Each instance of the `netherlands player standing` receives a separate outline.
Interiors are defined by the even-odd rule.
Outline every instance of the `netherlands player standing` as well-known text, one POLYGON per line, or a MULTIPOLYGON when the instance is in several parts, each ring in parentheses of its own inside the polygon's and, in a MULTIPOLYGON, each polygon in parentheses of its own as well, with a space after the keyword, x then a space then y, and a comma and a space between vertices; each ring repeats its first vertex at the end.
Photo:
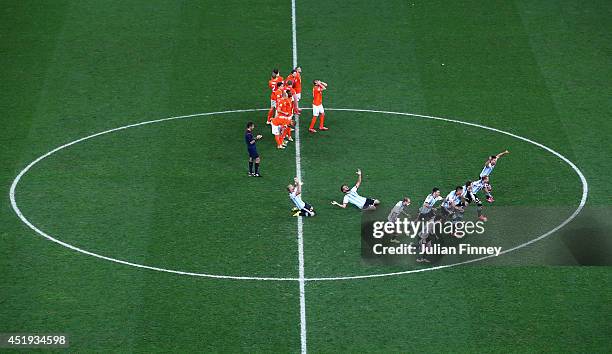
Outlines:
POLYGON ((296 92, 295 113, 297 114, 301 114, 301 110, 299 107, 299 101, 301 100, 302 84, 302 80, 301 76, 302 70, 300 66, 298 66, 294 69, 296 71, 293 73, 294 79, 293 78, 294 83, 294 87, 296 92))
POLYGON ((270 119, 274 116, 274 112, 276 107, 276 101, 274 97, 274 93, 273 92, 278 89, 280 83, 284 82, 282 76, 280 76, 278 69, 274 68, 272 72, 271 77, 271 78, 268 83, 268 86, 272 92, 272 94, 270 102, 270 108, 268 113, 267 124, 270 124, 270 119))
POLYGON ((343 199, 343 203, 341 204, 335 201, 332 201, 331 204, 342 208, 346 208, 349 202, 362 210, 376 210, 376 206, 381 203, 377 199, 361 197, 357 192, 357 191, 361 184, 362 180, 362 173, 360 169, 357 170, 358 179, 354 187, 350 188, 346 185, 341 185, 341 190, 345 195, 343 199))
POLYGON ((256 141, 263 137, 260 135, 253 136, 253 132, 255 126, 253 122, 248 122, 246 128, 245 136, 245 140, 247 148, 249 155, 249 171, 248 176, 261 177, 259 173, 260 158, 257 151, 256 146, 256 141), (253 167, 255 167, 254 172, 253 167))
POLYGON ((325 112, 322 103, 322 92, 327 89, 327 84, 319 80, 313 80, 313 117, 310 125, 309 132, 316 133, 316 131, 314 128, 317 118, 320 116, 319 130, 324 131, 329 129, 324 126, 325 112))

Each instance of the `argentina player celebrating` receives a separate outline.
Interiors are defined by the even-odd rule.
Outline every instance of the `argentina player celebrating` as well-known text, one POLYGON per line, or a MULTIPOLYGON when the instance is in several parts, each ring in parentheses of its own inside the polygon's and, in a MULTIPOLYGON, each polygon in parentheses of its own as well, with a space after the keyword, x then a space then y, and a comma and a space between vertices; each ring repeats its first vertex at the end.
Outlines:
POLYGON ((419 210, 419 215, 417 216, 417 220, 421 219, 432 219, 435 215, 435 210, 434 205, 435 207, 436 202, 442 200, 440 196, 440 192, 439 188, 435 187, 432 190, 432 192, 426 198, 422 206, 419 210))
POLYGON ((458 221, 462 218, 464 209, 462 207, 462 202, 463 186, 458 186, 448 194, 444 200, 442 204, 442 213, 445 218, 452 217, 453 221, 458 221))
POLYGON ((343 199, 343 203, 341 204, 335 201, 332 201, 331 204, 342 208, 346 208, 349 202, 362 210, 376 210, 376 206, 381 203, 377 199, 361 197, 357 192, 357 191, 361 184, 362 180, 362 173, 360 169, 357 170, 358 179, 354 187, 350 188, 346 185, 341 185, 341 190, 345 195, 343 199))
POLYGON ((308 217, 315 216, 315 212, 313 207, 309 204, 304 202, 301 197, 302 187, 302 183, 296 176, 294 179, 294 184, 290 184, 286 187, 289 193, 289 197, 296 207, 292 209, 295 213, 294 212, 293 216, 303 216, 308 217))
MULTIPOLYGON (((497 160, 507 154, 509 154, 509 150, 506 150, 496 155, 492 155, 487 159, 483 168, 479 176, 481 177, 490 176, 497 163, 497 160)), ((489 187, 485 189, 485 192, 487 192, 487 202, 491 203, 495 201, 490 193, 490 184, 489 187)))

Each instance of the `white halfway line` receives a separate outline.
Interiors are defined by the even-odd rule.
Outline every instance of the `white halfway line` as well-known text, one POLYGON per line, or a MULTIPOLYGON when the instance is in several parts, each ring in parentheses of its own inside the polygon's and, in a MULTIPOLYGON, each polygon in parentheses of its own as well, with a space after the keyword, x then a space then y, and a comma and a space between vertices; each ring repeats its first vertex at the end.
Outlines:
MULTIPOLYGON (((298 274, 300 305, 300 327, 301 353, 305 354, 307 351, 306 306, 305 295, 305 282, 304 259, 303 230, 303 217, 298 215, 297 222, 298 256, 298 274)), ((292 28, 292 58, 293 68, 297 67, 297 44, 296 21, 296 0, 292 0, 291 8, 292 28)), ((295 154, 296 176, 300 182, 302 181, 301 164, 300 140, 299 129, 299 116, 296 116, 295 133, 295 154)))

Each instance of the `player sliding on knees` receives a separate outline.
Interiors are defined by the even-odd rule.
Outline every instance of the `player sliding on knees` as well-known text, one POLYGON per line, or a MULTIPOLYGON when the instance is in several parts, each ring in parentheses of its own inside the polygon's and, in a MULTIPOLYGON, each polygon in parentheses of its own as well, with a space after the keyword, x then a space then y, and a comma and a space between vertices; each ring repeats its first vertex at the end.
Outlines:
POLYGON ((379 205, 380 201, 376 199, 363 197, 358 194, 357 191, 361 184, 362 180, 362 173, 359 168, 356 173, 357 173, 358 177, 357 181, 354 187, 350 188, 346 185, 341 185, 341 190, 345 195, 343 199, 343 203, 341 204, 335 201, 332 201, 331 204, 342 208, 346 208, 349 202, 362 210, 376 210, 377 205, 379 205))
POLYGON ((328 130, 328 128, 324 126, 325 114, 324 109, 322 103, 322 92, 327 89, 327 84, 319 80, 314 80, 313 83, 313 117, 309 128, 309 132, 314 133, 318 132, 314 128, 318 117, 320 116, 319 130, 324 131, 328 130))
POLYGON ((290 184, 286 187, 289 193, 289 197, 295 206, 292 211, 294 212, 293 217, 301 216, 308 217, 315 216, 315 212, 313 207, 309 204, 304 202, 301 197, 302 187, 303 183, 296 177, 294 179, 294 184, 290 184))
MULTIPOLYGON (((505 155, 509 154, 508 149, 496 155, 492 155, 486 160, 485 165, 480 173, 480 177, 490 176, 497 163, 497 160, 505 155)), ((488 187, 484 189, 486 193, 486 198, 487 202, 492 203, 494 202, 494 199, 490 192, 491 190, 490 184, 488 187)))

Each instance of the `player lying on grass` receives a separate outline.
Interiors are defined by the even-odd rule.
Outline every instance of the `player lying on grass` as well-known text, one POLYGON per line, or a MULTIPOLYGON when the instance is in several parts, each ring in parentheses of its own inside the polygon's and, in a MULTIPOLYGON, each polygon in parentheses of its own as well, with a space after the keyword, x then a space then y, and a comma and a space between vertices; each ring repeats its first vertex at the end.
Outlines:
POLYGON ((301 197, 302 187, 302 183, 296 176, 294 179, 294 184, 290 184, 286 187, 289 193, 289 197, 295 206, 292 211, 296 212, 292 216, 303 216, 308 217, 315 216, 315 212, 313 207, 309 204, 304 202, 301 197))
POLYGON ((357 173, 358 177, 357 181, 354 187, 350 188, 346 185, 341 185, 341 190, 345 195, 343 199, 343 203, 341 204, 333 200, 330 204, 338 206, 342 208, 346 208, 349 202, 362 210, 375 210, 376 206, 380 204, 380 201, 376 199, 363 197, 358 194, 357 191, 361 184, 362 180, 362 173, 359 168, 356 173, 357 173))
MULTIPOLYGON (((479 176, 481 177, 490 176, 497 163, 498 159, 509 153, 508 149, 496 155, 492 155, 487 159, 483 168, 479 176)), ((490 184, 489 187, 484 189, 486 194, 486 198, 487 202, 492 203, 494 202, 494 199, 490 192, 491 191, 490 184)))

